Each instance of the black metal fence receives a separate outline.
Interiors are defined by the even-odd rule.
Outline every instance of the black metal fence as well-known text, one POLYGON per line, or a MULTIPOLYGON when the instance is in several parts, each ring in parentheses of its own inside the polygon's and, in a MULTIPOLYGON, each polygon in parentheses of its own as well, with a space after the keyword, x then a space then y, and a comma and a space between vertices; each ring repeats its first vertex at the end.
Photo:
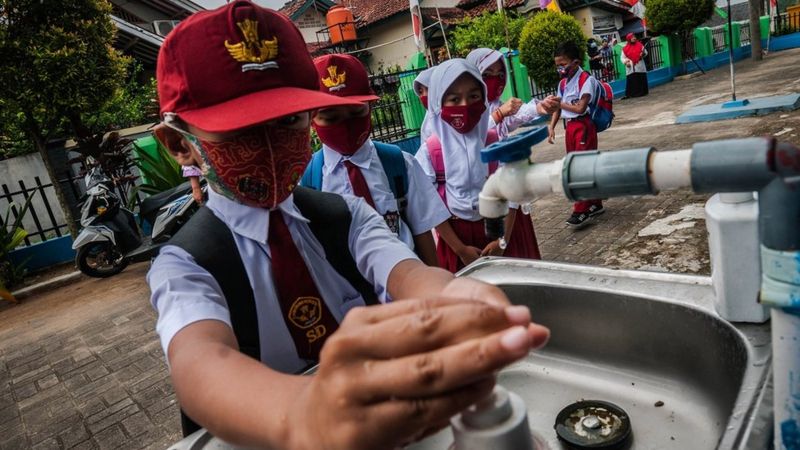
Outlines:
POLYGON ((741 23, 739 35, 740 39, 740 45, 743 46, 750 45, 751 43, 750 26, 749 22, 741 23))
POLYGON ((613 52, 609 51, 610 52, 600 52, 598 59, 590 61, 590 67, 592 75, 597 79, 609 83, 619 78, 616 68, 614 56, 613 52))
POLYGON ((369 78, 371 88, 380 99, 372 105, 372 118, 373 126, 371 137, 382 142, 392 142, 406 138, 409 133, 415 130, 406 124, 403 112, 403 106, 405 102, 401 94, 401 84, 409 85, 422 69, 413 70, 373 75, 369 78))
MULTIPOLYGON (((35 176, 33 182, 26 183, 22 180, 18 181, 18 188, 4 184, 0 185, 1 192, 0 197, 0 205, 4 206, 1 211, 5 214, 5 207, 9 208, 11 215, 14 219, 18 219, 22 207, 30 195, 31 201, 29 208, 25 214, 24 218, 31 218, 24 227, 28 234, 24 241, 26 246, 53 238, 68 234, 67 227, 62 214, 56 214, 55 210, 60 210, 60 206, 55 200, 54 189, 52 183, 43 184, 39 176, 35 176), (31 221, 35 227, 29 226, 31 221)), ((74 182, 80 177, 70 177, 70 173, 64 173, 65 179, 61 182, 68 181, 70 186, 74 186, 74 182)), ((80 195, 76 192, 76 198, 80 195)))
MULTIPOLYGON (((726 43, 725 30, 723 26, 718 27, 712 28, 712 37, 713 49, 714 53, 717 53, 726 50, 726 43)), ((749 26, 748 31, 749 33, 749 26)))
POLYGON ((800 32, 800 12, 793 12, 792 14, 785 12, 775 16, 775 30, 774 35, 782 35, 796 32, 800 32))
POLYGON ((684 46, 682 52, 684 61, 689 61, 696 58, 696 36, 693 34, 689 34, 686 40, 681 44, 684 46))
POLYGON ((540 87, 535 84, 532 79, 529 79, 531 89, 532 97, 540 100, 545 98, 551 95, 558 95, 558 89, 557 85, 550 87, 540 87))
POLYGON ((662 52, 663 47, 661 41, 654 39, 650 39, 645 43, 645 47, 647 54, 645 57, 645 63, 647 70, 654 70, 663 67, 664 63, 662 52))

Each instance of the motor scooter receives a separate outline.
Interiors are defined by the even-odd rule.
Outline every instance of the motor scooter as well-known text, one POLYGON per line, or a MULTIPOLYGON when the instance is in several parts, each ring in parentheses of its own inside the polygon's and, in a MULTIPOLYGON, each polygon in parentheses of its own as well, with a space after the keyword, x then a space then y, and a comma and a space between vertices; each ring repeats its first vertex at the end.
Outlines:
POLYGON ((87 189, 82 206, 80 222, 83 228, 71 247, 76 250, 76 265, 80 271, 89 276, 101 278, 110 277, 124 270, 129 263, 149 260, 156 255, 158 250, 191 216, 198 206, 191 194, 191 184, 187 182, 169 190, 146 198, 140 206, 140 217, 144 223, 152 224, 152 235, 144 237, 133 213, 124 207, 118 195, 114 192, 112 180, 107 177, 99 166, 91 167, 85 178, 87 189))

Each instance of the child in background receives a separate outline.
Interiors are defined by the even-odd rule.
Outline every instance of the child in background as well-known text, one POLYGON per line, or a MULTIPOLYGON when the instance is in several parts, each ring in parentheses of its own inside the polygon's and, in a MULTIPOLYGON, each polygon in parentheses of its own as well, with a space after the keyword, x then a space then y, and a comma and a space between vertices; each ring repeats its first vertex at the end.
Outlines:
POLYGON ((162 123, 153 128, 153 134, 160 144, 166 148, 170 154, 182 168, 182 176, 189 179, 192 189, 192 196, 198 205, 203 205, 203 194, 200 183, 200 178, 203 174, 200 168, 202 165, 202 157, 198 154, 193 145, 185 140, 180 134, 171 130, 162 123))
POLYGON ((312 124, 322 143, 322 150, 315 154, 301 183, 305 186, 328 192, 353 195, 363 198, 383 217, 391 231, 416 252, 422 261, 431 266, 438 266, 432 232, 434 227, 448 220, 449 212, 412 155, 401 151, 400 147, 370 140, 369 136, 372 126, 369 102, 380 99, 370 89, 368 75, 361 62, 351 55, 334 54, 319 57, 314 60, 322 92, 364 103, 360 106, 340 106, 318 110, 312 119, 312 124))
POLYGON ((524 103, 519 99, 513 97, 501 104, 500 98, 508 80, 508 74, 506 73, 505 56, 498 51, 487 48, 478 48, 469 53, 466 60, 478 67, 487 89, 487 98, 489 103, 490 119, 490 128, 495 128, 500 140, 504 140, 511 132, 523 124, 530 122, 542 116, 551 114, 557 110, 560 106, 558 97, 549 96, 543 100, 532 99, 529 103, 524 103))
POLYGON ((433 73, 429 90, 429 111, 431 115, 431 124, 435 134, 421 145, 416 157, 429 177, 441 183, 440 194, 447 205, 453 217, 446 223, 436 228, 440 238, 436 249, 440 265, 454 273, 481 256, 495 255, 540 259, 539 252, 532 226, 515 226, 515 219, 520 215, 520 223, 531 223, 530 218, 515 209, 510 210, 505 222, 505 237, 493 241, 486 237, 483 220, 478 211, 478 196, 486 179, 490 173, 490 166, 481 162, 479 153, 487 144, 497 140, 496 134, 490 139, 486 92, 486 88, 477 67, 463 59, 453 59, 440 64, 433 73), (437 165, 444 166, 441 172, 437 169, 437 165), (438 153, 432 150, 438 146, 438 153))
POLYGON ((431 135, 430 119, 430 115, 428 112, 428 87, 431 76, 433 72, 434 68, 429 68, 420 72, 413 82, 414 90, 426 111, 421 125, 420 134, 421 142, 423 142, 431 135))
MULTIPOLYGON (((548 142, 554 144, 556 123, 563 117, 565 124, 565 144, 567 153, 579 151, 594 150, 598 148, 598 141, 596 128, 591 118, 589 105, 598 89, 598 83, 596 79, 581 69, 580 51, 574 43, 567 42, 559 45, 554 52, 554 59, 557 70, 561 78, 567 82, 559 84, 565 86, 560 94, 562 98, 560 110, 554 113, 550 122, 548 142)), ((605 212, 601 199, 574 202, 573 212, 566 222, 571 228, 580 229, 587 225, 592 218, 605 212)))

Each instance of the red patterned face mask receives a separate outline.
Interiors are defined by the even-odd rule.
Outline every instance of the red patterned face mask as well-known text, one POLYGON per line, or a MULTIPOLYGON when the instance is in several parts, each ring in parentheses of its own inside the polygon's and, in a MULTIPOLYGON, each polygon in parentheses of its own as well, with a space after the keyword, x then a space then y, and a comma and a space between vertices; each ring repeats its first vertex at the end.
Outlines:
POLYGON ((428 96, 426 95, 420 95, 419 97, 420 101, 426 110, 428 107, 428 96))
POLYGON ((251 128, 231 139, 223 142, 200 141, 211 170, 208 176, 209 182, 217 186, 220 193, 247 205, 272 209, 285 200, 297 185, 311 157, 309 145, 310 133, 308 128, 294 129, 278 126, 259 126, 251 128))
POLYGON ((464 134, 468 133, 478 124, 482 117, 483 112, 487 109, 483 102, 478 101, 466 106, 443 106, 441 110, 441 118, 458 132, 464 134))

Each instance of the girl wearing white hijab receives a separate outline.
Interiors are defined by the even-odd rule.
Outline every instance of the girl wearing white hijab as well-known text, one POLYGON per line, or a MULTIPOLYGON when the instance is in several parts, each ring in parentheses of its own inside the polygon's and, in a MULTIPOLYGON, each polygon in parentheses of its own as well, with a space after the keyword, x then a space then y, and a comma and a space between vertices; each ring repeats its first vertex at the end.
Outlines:
POLYGON ((414 90, 426 111, 424 118, 421 125, 420 134, 421 142, 423 142, 430 136, 432 131, 430 125, 430 114, 428 111, 428 86, 435 67, 422 70, 415 79, 413 85, 414 90))
POLYGON ((561 106, 555 97, 551 96, 542 101, 534 99, 524 104, 518 98, 512 98, 502 104, 500 98, 506 85, 508 76, 506 71, 505 56, 500 52, 487 48, 478 48, 469 53, 466 59, 477 67, 487 88, 490 116, 488 120, 490 127, 495 128, 500 140, 504 140, 509 133, 525 123, 535 120, 541 116, 550 114, 561 106))
POLYGON ((439 191, 454 218, 436 228, 440 236, 436 250, 441 267, 455 272, 483 255, 502 255, 526 258, 541 259, 530 217, 513 208, 506 219, 506 233, 503 239, 491 240, 485 236, 484 223, 478 211, 478 195, 490 173, 490 166, 480 161, 480 152, 486 145, 489 132, 488 104, 486 98, 486 87, 476 66, 463 59, 451 59, 437 66, 432 75, 428 91, 430 122, 433 135, 423 143, 416 156, 427 175, 441 185, 439 191), (437 155, 428 148, 439 144, 444 171, 437 174, 435 167, 437 155), (514 226, 516 216, 520 216, 519 226, 514 226))

